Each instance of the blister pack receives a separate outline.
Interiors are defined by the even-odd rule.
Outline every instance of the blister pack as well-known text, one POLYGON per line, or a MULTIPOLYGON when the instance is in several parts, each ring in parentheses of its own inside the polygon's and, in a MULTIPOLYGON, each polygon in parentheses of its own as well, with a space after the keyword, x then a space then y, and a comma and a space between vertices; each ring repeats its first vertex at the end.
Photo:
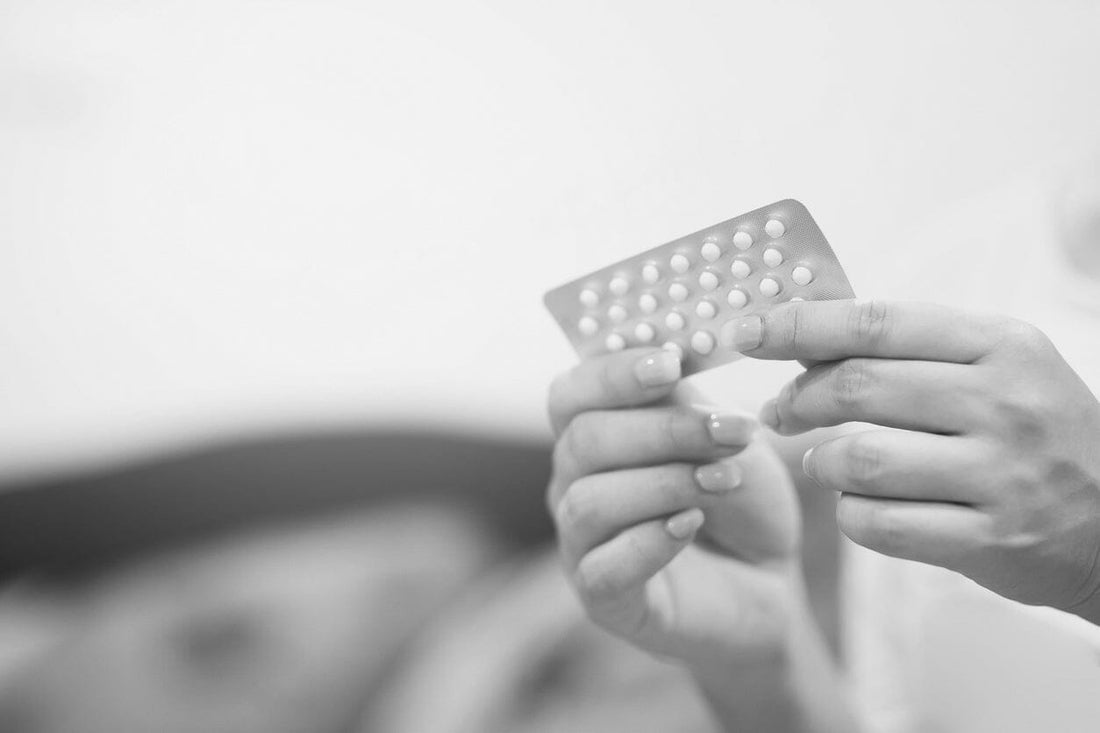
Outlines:
POLYGON ((855 297, 847 277, 816 222, 802 203, 788 199, 743 214, 601 269, 545 293, 544 303, 582 358, 644 345, 660 345, 681 354, 685 376, 741 358, 733 348, 733 322, 741 316, 761 312, 779 303, 794 300, 829 300, 855 297))

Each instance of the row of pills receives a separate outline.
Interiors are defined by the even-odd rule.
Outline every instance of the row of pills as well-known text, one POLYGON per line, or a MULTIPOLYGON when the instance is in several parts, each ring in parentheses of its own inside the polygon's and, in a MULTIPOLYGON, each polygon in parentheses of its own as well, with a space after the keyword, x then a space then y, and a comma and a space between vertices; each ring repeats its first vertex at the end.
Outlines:
MULTIPOLYGON (((698 283, 704 291, 712 291, 720 287, 721 281, 717 273, 707 270, 699 274, 698 283)), ((730 273, 735 279, 742 280, 752 274, 752 267, 746 260, 738 259, 730 264, 730 273)), ((792 269, 791 278, 796 285, 803 286, 809 284, 813 278, 813 272, 807 267, 800 265, 792 269)), ((630 285, 626 278, 617 275, 609 283, 608 290, 617 297, 622 297, 630 291, 630 285)), ((599 305, 600 299, 599 295, 594 289, 586 288, 579 293, 578 299, 585 308, 593 308, 599 305)), ((784 260, 782 253, 776 249, 770 249, 764 252, 763 260, 766 266, 773 268, 780 266, 784 260)), ((674 300, 682 302, 689 294, 686 286, 678 282, 669 287, 669 296, 674 300)), ((659 281, 659 274, 655 265, 649 264, 643 268, 643 281, 651 285, 659 281), (658 273, 653 276, 648 273, 658 273)), ((675 255, 673 260, 682 255, 675 255)), ((763 280, 760 285, 765 288, 763 280)))
MULTIPOLYGON (((691 335, 690 343, 692 350, 701 355, 710 354, 716 346, 715 336, 707 331, 696 331, 691 335)), ((613 352, 623 350, 626 346, 626 339, 620 334, 610 334, 605 341, 606 350, 613 352)), ((635 336, 641 343, 649 343, 655 338, 656 334, 652 327, 647 324, 640 324, 635 331, 635 336)), ((663 348, 677 352, 682 358, 683 354, 682 347, 674 341, 664 343, 663 348)))

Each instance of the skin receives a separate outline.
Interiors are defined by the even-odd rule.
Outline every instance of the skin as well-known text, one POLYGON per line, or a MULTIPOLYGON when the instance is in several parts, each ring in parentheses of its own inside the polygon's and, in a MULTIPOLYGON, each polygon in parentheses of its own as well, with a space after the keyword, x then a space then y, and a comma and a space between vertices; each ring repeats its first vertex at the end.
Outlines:
POLYGON ((720 443, 709 429, 711 410, 686 404, 691 398, 679 384, 679 363, 658 383, 640 381, 638 367, 648 360, 676 358, 658 349, 636 349, 587 360, 553 382, 549 402, 550 419, 557 439, 547 501, 556 525, 565 572, 591 619, 608 631, 653 654, 682 663, 693 676, 728 730, 851 731, 855 728, 843 704, 836 673, 807 608, 798 560, 800 521, 791 476, 766 441, 752 441, 756 421, 745 415, 720 414, 728 435, 720 443), (694 473, 695 467, 725 465, 739 484, 722 491, 705 491, 694 473))
POLYGON ((758 359, 799 359, 810 367, 762 409, 761 419, 785 436, 850 422, 870 423, 874 428, 820 442, 805 457, 804 470, 821 486, 841 493, 836 516, 840 529, 855 542, 885 554, 949 568, 1006 597, 1026 603, 1053 606, 1100 624, 1100 403, 1042 332, 1023 322, 999 316, 964 312, 922 303, 831 301, 783 304, 744 326, 746 333, 758 333, 759 345, 744 352, 758 359))

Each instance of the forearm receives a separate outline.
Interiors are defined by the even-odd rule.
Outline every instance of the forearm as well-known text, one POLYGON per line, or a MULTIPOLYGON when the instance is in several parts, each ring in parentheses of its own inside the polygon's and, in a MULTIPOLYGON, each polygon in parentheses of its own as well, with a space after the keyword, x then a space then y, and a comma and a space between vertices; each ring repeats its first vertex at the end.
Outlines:
POLYGON ((794 615, 785 645, 772 658, 750 662, 733 659, 724 667, 693 671, 696 682, 723 729, 729 733, 748 731, 768 731, 772 733, 852 733, 857 727, 842 688, 839 671, 806 605, 802 602, 794 615))

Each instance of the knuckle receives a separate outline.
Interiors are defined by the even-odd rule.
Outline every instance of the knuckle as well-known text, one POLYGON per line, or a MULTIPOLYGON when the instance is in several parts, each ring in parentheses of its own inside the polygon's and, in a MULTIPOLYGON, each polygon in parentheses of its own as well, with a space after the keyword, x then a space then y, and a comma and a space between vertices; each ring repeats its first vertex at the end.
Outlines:
POLYGON ((864 489, 877 485, 884 476, 884 458, 881 448, 867 438, 853 436, 844 451, 846 471, 849 483, 856 487, 864 489))
POLYGON ((555 522, 560 533, 570 533, 583 531, 592 518, 591 502, 585 488, 584 480, 582 479, 573 483, 565 492, 559 501, 554 513, 555 522))
POLYGON ((1037 354, 1045 352, 1051 345, 1050 340, 1041 329, 1025 321, 1014 319, 1009 319, 1002 325, 1002 341, 1018 351, 1030 354, 1037 354))
POLYGON ((873 347, 881 343, 887 336, 892 326, 893 320, 893 314, 891 309, 885 302, 871 300, 859 303, 853 308, 849 325, 852 335, 857 342, 873 347))
POLYGON ((677 453, 693 453, 699 444, 700 432, 692 420, 682 412, 675 410, 668 410, 663 413, 660 419, 661 423, 659 432, 663 439, 667 441, 670 448, 677 453))
POLYGON ((800 307, 796 305, 788 309, 790 322, 789 329, 789 334, 790 344, 796 346, 803 343, 805 339, 806 329, 806 318, 805 311, 800 307))
POLYGON ((870 501, 856 497, 844 496, 837 506, 837 525, 850 539, 863 546, 884 554, 903 557, 907 555, 911 538, 905 527, 898 522, 895 515, 876 502, 870 501))
POLYGON ((995 402, 996 422, 1004 428, 1014 444, 1034 445, 1044 441, 1048 436, 1049 431, 1047 415, 1049 407, 1046 397, 1034 388, 1023 387, 999 395, 995 402))
POLYGON ((833 375, 832 392, 837 405, 845 409, 855 408, 860 406, 865 399, 871 376, 867 362, 859 359, 848 359, 841 362, 834 368, 833 375))
POLYGON ((575 571, 575 587, 584 605, 590 609, 605 601, 617 593, 617 585, 613 575, 604 564, 591 561, 591 556, 585 556, 580 562, 575 571))
POLYGON ((556 376, 550 383, 547 394, 547 412, 551 425, 557 429, 559 423, 565 413, 568 402, 569 386, 569 373, 564 373, 556 376))

